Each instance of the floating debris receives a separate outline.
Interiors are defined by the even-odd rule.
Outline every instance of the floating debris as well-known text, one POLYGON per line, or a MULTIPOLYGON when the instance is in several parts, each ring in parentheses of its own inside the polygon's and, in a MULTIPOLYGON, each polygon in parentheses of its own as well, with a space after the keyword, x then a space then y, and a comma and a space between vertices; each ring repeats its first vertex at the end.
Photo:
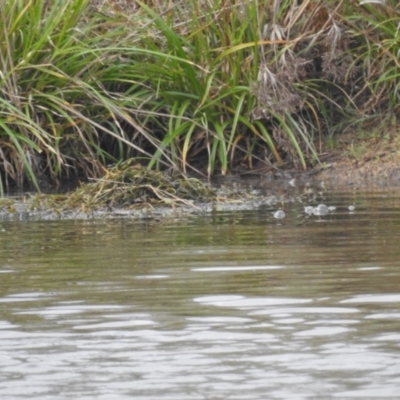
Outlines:
POLYGON ((283 210, 280 210, 276 211, 273 215, 274 218, 279 219, 284 219, 285 217, 286 216, 284 211, 283 210))
POLYGON ((330 212, 329 211, 328 207, 324 204, 320 204, 316 207, 315 207, 313 211, 314 215, 321 216, 326 215, 330 212))
POLYGON ((310 215, 312 215, 314 212, 314 207, 310 206, 305 206, 304 208, 304 212, 310 215))
POLYGON ((309 215, 323 216, 328 214, 333 211, 337 209, 336 208, 335 206, 329 206, 329 207, 324 204, 319 204, 319 205, 315 207, 311 206, 305 206, 304 208, 304 212, 309 215))

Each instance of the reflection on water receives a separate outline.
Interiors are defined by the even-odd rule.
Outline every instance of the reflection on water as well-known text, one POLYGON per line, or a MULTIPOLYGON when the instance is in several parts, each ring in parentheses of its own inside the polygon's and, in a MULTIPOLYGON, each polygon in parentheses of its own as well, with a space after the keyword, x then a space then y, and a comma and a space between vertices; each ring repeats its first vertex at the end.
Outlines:
POLYGON ((186 220, 142 223, 127 221, 0 222, 0 399, 7 399, 232 399, 255 399, 356 398, 368 399, 399 398, 400 388, 400 211, 400 202, 396 196, 379 194, 336 196, 325 202, 338 208, 324 217, 306 214, 302 204, 285 204, 285 219, 275 220, 273 209, 236 213, 220 213, 186 220), (356 204, 356 209, 349 214, 348 204, 356 204))

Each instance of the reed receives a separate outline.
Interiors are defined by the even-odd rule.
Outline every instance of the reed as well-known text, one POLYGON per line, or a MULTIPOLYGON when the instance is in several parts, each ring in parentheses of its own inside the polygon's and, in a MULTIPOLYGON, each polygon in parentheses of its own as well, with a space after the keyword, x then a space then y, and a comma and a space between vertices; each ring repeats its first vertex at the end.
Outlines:
POLYGON ((12 180, 21 184, 24 178, 29 178, 38 188, 40 178, 58 179, 62 173, 67 174, 71 171, 82 171, 87 177, 100 172, 100 164, 123 156, 131 149, 140 150, 139 146, 129 140, 122 126, 123 123, 147 135, 128 110, 138 108, 150 92, 141 85, 131 80, 128 68, 129 64, 121 61, 128 35, 126 30, 121 29, 122 24, 116 21, 112 28, 104 30, 105 22, 89 9, 87 0, 57 0, 51 3, 45 0, 11 0, 0 3, 0 87, 2 94, 0 101, 0 165, 4 181, 12 180), (108 149, 117 143, 119 154, 108 149), (129 89, 125 91, 119 90, 129 82, 129 89))
POLYGON ((238 167, 257 168, 267 164, 283 165, 288 162, 303 168, 316 162, 325 137, 335 135, 347 126, 394 114, 398 111, 399 62, 399 6, 395 0, 338 2, 317 0, 294 1, 282 0, 212 0, 176 2, 142 1, 97 4, 88 0, 7 0, 0 3, 0 155, 1 189, 11 181, 21 184, 27 177, 38 189, 43 179, 56 181, 73 173, 86 177, 102 175, 104 165, 133 157, 151 168, 169 167, 187 173, 197 171, 209 177, 216 173, 226 174, 238 167))

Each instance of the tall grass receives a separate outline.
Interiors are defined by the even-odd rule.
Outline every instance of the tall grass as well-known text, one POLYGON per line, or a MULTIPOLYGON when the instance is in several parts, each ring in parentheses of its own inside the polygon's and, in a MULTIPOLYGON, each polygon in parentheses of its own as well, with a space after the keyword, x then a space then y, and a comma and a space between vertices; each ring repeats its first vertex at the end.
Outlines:
POLYGON ((358 57, 356 61, 362 65, 363 79, 360 89, 355 97, 364 111, 370 114, 381 114, 399 108, 400 92, 399 93, 400 76, 400 3, 394 0, 380 1, 364 0, 357 11, 347 17, 359 46, 354 50, 358 57))
MULTIPOLYGON (((125 92, 112 90, 121 82, 126 85, 129 80, 128 64, 120 61, 122 49, 120 24, 103 32, 103 23, 89 13, 87 0, 61 0, 50 2, 43 0, 10 0, 0 3, 0 89, 2 93, 0 100, 0 164, 5 182, 11 179, 20 183, 26 176, 38 187, 38 180, 45 177, 57 179, 61 172, 67 172, 71 169, 79 169, 89 176, 97 172, 101 164, 110 160, 111 156, 103 142, 116 142, 125 147, 141 149, 127 138, 121 123, 125 124, 145 135, 145 131, 128 112, 128 107, 138 108, 145 98, 152 95, 139 83, 129 82, 129 90, 125 92)), ((127 152, 120 147, 120 158, 127 152)))
POLYGON ((42 180, 56 181, 72 172, 90 176, 100 173, 104 165, 135 155, 152 168, 167 166, 187 172, 196 170, 210 176, 217 172, 225 174, 237 167, 254 168, 269 164, 283 165, 287 161, 304 168, 309 163, 317 162, 324 136, 334 134, 345 125, 398 107, 399 65, 399 7, 394 0, 357 2, 310 0, 297 1, 279 0, 189 0, 184 2, 134 1, 126 9, 111 2, 103 2, 102 8, 87 0, 7 0, 0 3, 0 182, 14 181, 20 184, 26 177, 38 188, 42 180))

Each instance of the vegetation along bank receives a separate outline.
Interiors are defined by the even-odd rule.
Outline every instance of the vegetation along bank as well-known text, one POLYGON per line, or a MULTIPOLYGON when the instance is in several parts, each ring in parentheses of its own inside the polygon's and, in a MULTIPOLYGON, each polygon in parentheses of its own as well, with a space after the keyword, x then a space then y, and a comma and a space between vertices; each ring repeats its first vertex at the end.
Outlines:
POLYGON ((84 181, 105 176, 116 166, 131 159, 150 170, 172 171, 201 178, 245 172, 261 173, 282 168, 310 169, 315 168, 329 170, 344 155, 349 167, 354 168, 372 159, 378 166, 390 154, 390 165, 396 165, 398 149, 400 18, 400 6, 398 0, 294 0, 201 0, 175 1, 145 0, 141 1, 83 0, 6 0, 0 2, 0 189, 3 194, 9 186, 30 184, 38 190, 76 177, 84 181))

